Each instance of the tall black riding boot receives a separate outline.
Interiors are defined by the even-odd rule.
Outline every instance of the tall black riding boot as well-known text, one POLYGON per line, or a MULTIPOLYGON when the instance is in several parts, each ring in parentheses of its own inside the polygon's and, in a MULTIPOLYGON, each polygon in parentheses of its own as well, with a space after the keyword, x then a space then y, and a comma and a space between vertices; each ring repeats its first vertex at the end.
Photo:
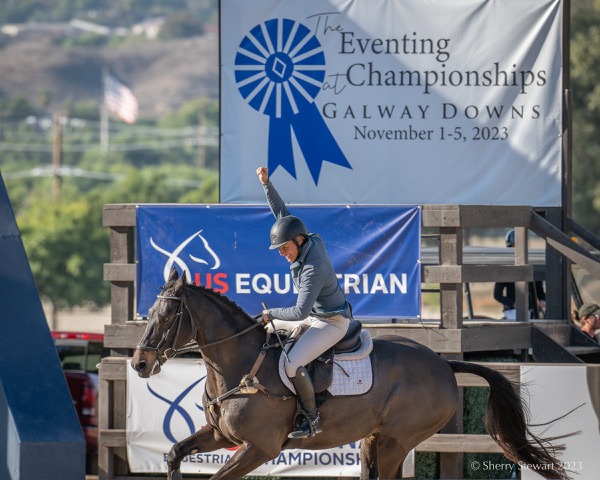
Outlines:
POLYGON ((308 418, 304 418, 300 425, 288 434, 288 438, 308 438, 314 436, 322 431, 320 419, 317 409, 314 389, 312 381, 305 367, 299 367, 296 372, 296 376, 290 379, 293 384, 301 404, 308 418))

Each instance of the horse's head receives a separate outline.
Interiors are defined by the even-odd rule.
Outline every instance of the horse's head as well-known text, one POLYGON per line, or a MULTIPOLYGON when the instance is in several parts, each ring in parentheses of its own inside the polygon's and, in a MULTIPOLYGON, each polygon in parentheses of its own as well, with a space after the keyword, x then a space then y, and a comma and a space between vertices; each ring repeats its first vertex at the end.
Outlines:
POLYGON ((180 348, 193 339, 192 327, 189 320, 189 314, 186 310, 183 297, 186 280, 185 272, 179 277, 177 270, 172 269, 166 284, 149 310, 147 327, 134 353, 131 363, 133 369, 137 371, 140 377, 146 378, 159 372, 160 366, 180 348))

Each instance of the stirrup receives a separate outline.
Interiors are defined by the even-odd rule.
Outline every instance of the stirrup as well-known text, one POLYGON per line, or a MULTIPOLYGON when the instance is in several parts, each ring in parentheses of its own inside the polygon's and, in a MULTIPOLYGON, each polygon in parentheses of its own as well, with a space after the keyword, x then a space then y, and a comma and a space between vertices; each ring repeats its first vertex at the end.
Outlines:
POLYGON ((303 438, 311 438, 317 434, 322 432, 321 423, 318 413, 314 419, 310 419, 308 415, 304 415, 304 417, 302 421, 293 431, 288 434, 288 438, 294 439, 303 438))

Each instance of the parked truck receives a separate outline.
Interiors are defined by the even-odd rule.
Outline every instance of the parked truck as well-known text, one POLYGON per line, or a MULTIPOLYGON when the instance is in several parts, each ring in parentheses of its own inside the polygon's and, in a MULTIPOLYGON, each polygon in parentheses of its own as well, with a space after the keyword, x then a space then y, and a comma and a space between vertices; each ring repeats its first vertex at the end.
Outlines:
POLYGON ((96 473, 97 467, 98 441, 98 365, 101 359, 107 353, 103 345, 103 335, 95 333, 55 331, 52 335, 61 363, 75 408, 85 437, 87 448, 86 469, 88 473, 96 473))

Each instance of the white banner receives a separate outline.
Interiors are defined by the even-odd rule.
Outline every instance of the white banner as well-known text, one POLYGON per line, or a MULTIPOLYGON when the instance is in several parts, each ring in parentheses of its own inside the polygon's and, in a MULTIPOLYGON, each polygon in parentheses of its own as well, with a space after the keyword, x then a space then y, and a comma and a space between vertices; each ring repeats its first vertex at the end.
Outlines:
MULTIPOLYGON (((147 379, 141 379, 132 368, 127 367, 127 453, 130 471, 142 473, 167 473, 166 456, 174 443, 182 440, 203 427, 206 423, 202 405, 202 397, 205 387, 206 369, 202 360, 172 359, 163 365, 160 373, 147 379)), ((252 475, 307 477, 360 477, 360 441, 337 448, 316 451, 304 450, 284 450, 279 456, 255 470, 252 475)), ((181 473, 213 474, 223 466, 234 453, 235 449, 222 449, 211 452, 190 454, 182 462, 181 473)), ((414 451, 409 454, 404 464, 404 477, 414 476, 414 451)))
MULTIPOLYGON (((575 432, 581 433, 555 442, 566 446, 559 458, 562 465, 569 473, 569 478, 581 480, 595 480, 600 478, 600 459, 598 455, 598 448, 600 444, 600 365, 541 366, 521 366, 521 377, 522 393, 531 413, 530 422, 534 425, 533 432, 543 437, 559 436, 575 432), (562 419, 550 425, 546 423, 557 418, 562 419), (566 418, 560 418, 573 410, 566 418)), ((526 480, 540 480, 544 478, 532 470, 531 466, 521 465, 521 479, 526 480)), ((490 465, 481 465, 483 471, 490 465)))
POLYGON ((562 54, 562 0, 402 0, 221 0, 221 201, 225 203, 264 201, 264 194, 253 172, 260 165, 268 165, 278 189, 290 203, 471 204, 561 206, 562 54))

